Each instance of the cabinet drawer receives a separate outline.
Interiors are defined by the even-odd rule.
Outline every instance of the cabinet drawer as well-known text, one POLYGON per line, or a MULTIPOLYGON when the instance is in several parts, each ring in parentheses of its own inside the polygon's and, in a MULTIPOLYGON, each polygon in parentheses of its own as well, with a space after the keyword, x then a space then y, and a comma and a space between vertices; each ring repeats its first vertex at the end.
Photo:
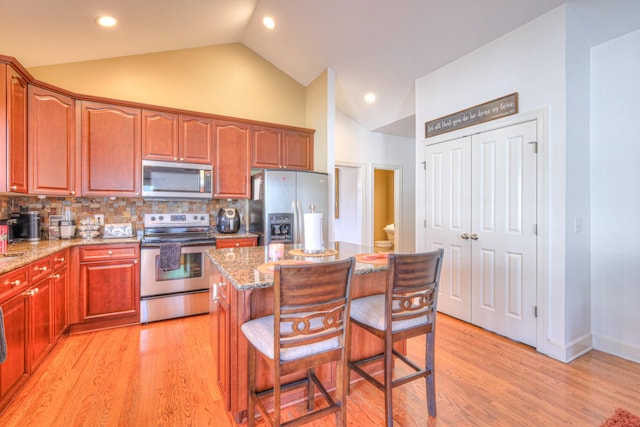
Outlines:
POLYGON ((16 294, 26 289, 29 285, 29 271, 28 266, 24 266, 0 276, 0 304, 16 294))
POLYGON ((224 239, 217 239, 216 244, 217 249, 225 248, 244 247, 250 247, 257 246, 257 238, 226 238, 224 239))
POLYGON ((58 252, 51 257, 52 259, 52 267, 54 271, 56 271, 65 267, 68 265, 69 255, 69 251, 70 250, 66 249, 65 250, 58 252))
POLYGON ((80 248, 80 262, 85 262, 106 261, 113 260, 139 258, 139 247, 136 243, 129 245, 106 245, 86 246, 80 248))
POLYGON ((42 279, 47 277, 51 274, 52 270, 52 256, 44 258, 34 262, 29 265, 30 273, 30 279, 31 283, 36 283, 42 279))

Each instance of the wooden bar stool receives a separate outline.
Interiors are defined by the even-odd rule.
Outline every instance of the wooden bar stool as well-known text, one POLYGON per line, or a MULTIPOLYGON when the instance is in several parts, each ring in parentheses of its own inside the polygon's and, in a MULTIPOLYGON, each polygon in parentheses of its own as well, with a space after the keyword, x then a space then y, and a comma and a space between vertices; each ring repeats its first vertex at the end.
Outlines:
POLYGON ((331 414, 336 413, 336 426, 346 426, 345 376, 346 368, 346 348, 348 330, 350 285, 354 266, 354 258, 340 261, 299 265, 277 265, 274 269, 274 287, 275 307, 274 314, 248 321, 240 327, 249 343, 248 366, 248 427, 255 426, 255 406, 267 421, 274 426, 297 426, 331 414), (307 386, 307 412, 299 418, 283 422, 281 415, 281 392, 300 386, 307 386), (266 360, 273 372, 274 382, 273 388, 262 391, 256 391, 256 373, 257 355, 266 360), (331 396, 315 374, 315 368, 330 362, 336 362, 336 384, 335 399, 331 396), (305 370, 307 374, 302 380, 281 384, 282 376, 305 370), (329 406, 314 410, 315 387, 315 385, 329 406), (269 414, 265 400, 273 396, 273 417, 269 414))
POLYGON ((384 349, 382 353, 358 360, 351 360, 350 342, 348 346, 348 367, 346 381, 349 381, 349 369, 354 370, 362 377, 384 392, 386 425, 391 427, 393 423, 392 390, 396 387, 417 379, 426 378, 426 383, 428 415, 435 417, 436 413, 434 370, 434 343, 437 299, 443 252, 441 248, 433 252, 414 254, 389 254, 386 293, 351 300, 350 321, 384 341, 384 349), (393 348, 394 343, 421 335, 426 336, 426 350, 424 367, 421 367, 393 348), (363 369, 362 366, 383 359, 384 371, 384 382, 379 381, 363 369), (399 378, 393 379, 393 356, 412 368, 414 372, 399 378))

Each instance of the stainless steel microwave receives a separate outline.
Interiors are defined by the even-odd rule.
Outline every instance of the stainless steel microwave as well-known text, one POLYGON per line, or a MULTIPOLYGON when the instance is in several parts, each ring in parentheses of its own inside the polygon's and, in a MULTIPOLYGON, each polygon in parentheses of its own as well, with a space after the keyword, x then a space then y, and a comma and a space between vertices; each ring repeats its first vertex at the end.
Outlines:
POLYGON ((213 195, 212 190, 212 184, 213 172, 212 165, 144 160, 142 160, 142 194, 143 198, 148 198, 165 199, 170 198, 193 199, 212 199, 213 195))

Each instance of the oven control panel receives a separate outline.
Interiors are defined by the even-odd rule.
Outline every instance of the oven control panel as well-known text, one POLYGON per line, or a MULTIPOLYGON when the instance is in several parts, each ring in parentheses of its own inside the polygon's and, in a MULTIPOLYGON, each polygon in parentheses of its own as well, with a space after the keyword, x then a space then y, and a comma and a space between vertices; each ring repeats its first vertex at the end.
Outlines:
POLYGON ((209 226, 209 213, 184 213, 178 214, 164 213, 152 214, 144 214, 144 227, 148 228, 151 227, 196 227, 209 226))

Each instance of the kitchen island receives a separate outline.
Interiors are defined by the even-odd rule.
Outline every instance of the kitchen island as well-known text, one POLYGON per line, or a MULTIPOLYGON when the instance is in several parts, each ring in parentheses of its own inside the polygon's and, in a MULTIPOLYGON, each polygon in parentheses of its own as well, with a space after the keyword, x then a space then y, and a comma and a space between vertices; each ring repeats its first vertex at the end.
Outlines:
MULTIPOLYGON (((212 262, 211 277, 210 322, 213 352, 217 367, 216 380, 224 399, 226 410, 230 411, 236 422, 240 423, 246 418, 247 398, 247 343, 240 329, 243 322, 274 313, 273 291, 273 262, 269 258, 268 246, 211 250, 207 253, 212 262)), ((355 274, 351 286, 351 297, 355 298, 383 292, 387 267, 386 257, 373 254, 372 248, 344 242, 332 242, 327 245, 326 253, 321 256, 304 254, 301 245, 284 245, 284 258, 278 261, 288 263, 306 262, 310 263, 334 261, 356 256, 355 274)), ((352 357, 371 355, 381 350, 381 342, 354 326, 352 337, 352 357)), ((258 389, 265 389, 271 386, 273 380, 266 363, 260 361, 258 367, 258 389)), ((328 382, 335 387, 335 369, 333 365, 320 367, 317 372, 323 382, 328 382)), ((283 402, 291 403, 303 399, 299 392, 283 395, 283 402)), ((371 370, 378 370, 380 366, 372 365, 371 370)))

